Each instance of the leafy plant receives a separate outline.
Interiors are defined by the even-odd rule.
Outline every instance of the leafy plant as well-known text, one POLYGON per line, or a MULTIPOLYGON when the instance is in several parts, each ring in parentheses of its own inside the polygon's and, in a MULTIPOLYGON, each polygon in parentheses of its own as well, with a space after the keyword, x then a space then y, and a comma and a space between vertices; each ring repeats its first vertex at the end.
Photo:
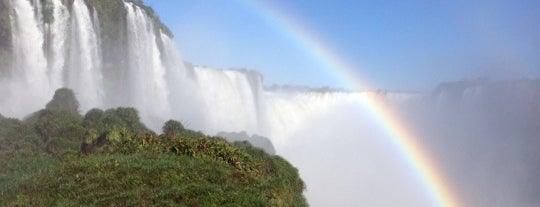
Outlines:
POLYGON ((51 111, 61 111, 76 114, 78 114, 79 106, 79 104, 76 98, 74 93, 71 89, 65 88, 61 88, 56 90, 52 100, 46 105, 46 109, 50 110, 51 111))
MULTIPOLYGON (((302 194, 305 187, 296 169, 281 157, 269 155, 263 151, 243 142, 232 144, 220 137, 212 137, 185 128, 177 121, 169 121, 163 126, 164 134, 159 136, 145 127, 140 121, 137 111, 132 108, 117 108, 105 110, 92 109, 84 116, 66 111, 44 109, 34 113, 23 121, 0 117, 0 159, 4 162, 0 167, 0 206, 140 206, 271 206, 308 206, 302 194)), ((70 100, 69 98, 59 98, 58 100, 70 100)), ((66 104, 59 101, 59 105, 66 104)))
POLYGON ((179 134, 183 132, 185 130, 183 125, 179 122, 174 120, 170 120, 166 122, 162 128, 163 134, 171 136, 172 135, 179 134))

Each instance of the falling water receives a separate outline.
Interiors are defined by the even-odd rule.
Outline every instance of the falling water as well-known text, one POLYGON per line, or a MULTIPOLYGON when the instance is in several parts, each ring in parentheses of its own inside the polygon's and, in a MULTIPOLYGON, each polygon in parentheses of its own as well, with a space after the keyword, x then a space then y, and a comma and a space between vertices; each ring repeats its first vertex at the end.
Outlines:
POLYGON ((213 133, 218 132, 216 130, 225 128, 231 131, 242 131, 240 130, 252 131, 257 128, 258 121, 257 114, 257 103, 256 90, 261 88, 251 87, 248 77, 243 73, 236 71, 218 71, 213 69, 201 68, 196 68, 195 73, 196 80, 199 84, 196 90, 200 93, 201 108, 205 109, 203 117, 209 117, 204 124, 205 128, 213 133))
POLYGON ((40 22, 36 18, 36 13, 42 13, 28 1, 12 0, 11 3, 13 9, 10 14, 13 40, 13 64, 12 72, 13 76, 7 86, 14 89, 9 91, 10 95, 5 97, 3 106, 8 109, 7 114, 10 115, 21 116, 30 111, 39 109, 45 102, 44 98, 50 95, 49 90, 49 83, 47 79, 47 63, 42 46, 44 42, 43 32, 40 28, 40 22))
POLYGON ((92 17, 89 9, 82 0, 74 0, 73 4, 72 33, 71 47, 73 47, 71 51, 71 65, 69 73, 69 80, 67 85, 78 93, 83 111, 96 106, 102 106, 102 100, 103 92, 101 87, 102 85, 101 59, 99 54, 98 35, 95 30, 94 22, 92 22, 92 17))
MULTIPOLYGON (((21 117, 44 106, 58 87, 71 87, 82 105, 82 113, 93 107, 118 106, 133 106, 138 109, 144 122, 151 128, 157 131, 166 119, 178 119, 189 128, 212 134, 222 131, 241 131, 270 137, 275 144, 277 153, 284 156, 298 167, 308 186, 307 196, 312 205, 366 206, 432 206, 419 182, 396 148, 368 111, 360 106, 357 97, 370 92, 322 91, 297 88, 265 88, 260 74, 252 71, 236 70, 220 70, 184 64, 173 40, 142 7, 130 2, 121 2, 124 13, 117 20, 120 33, 109 34, 111 27, 104 27, 105 19, 88 1, 74 0, 71 6, 60 0, 11 0, 10 16, 12 33, 13 66, 7 76, 0 79, 0 114, 21 117), (52 19, 45 22, 43 13, 43 9, 52 11, 52 19), (110 54, 110 48, 115 48, 115 54, 110 54)), ((530 183, 540 171, 537 149, 540 145, 535 136, 540 135, 540 83, 532 81, 522 83, 502 84, 447 84, 430 94, 384 93, 380 95, 405 115, 407 123, 417 129, 422 140, 448 173, 451 180, 468 196, 462 196, 470 206, 508 206, 514 202, 525 200, 532 205, 540 203, 533 192, 540 192, 540 187, 530 183)))
POLYGON ((170 113, 168 98, 168 89, 165 80, 165 69, 161 59, 161 52, 158 47, 153 21, 141 8, 130 3, 125 3, 125 7, 127 11, 127 23, 129 47, 129 56, 130 72, 129 76, 130 90, 133 105, 142 110, 143 116, 146 116, 147 120, 158 121, 163 121, 163 117, 167 117, 170 113))
POLYGON ((49 25, 50 41, 51 52, 49 60, 49 79, 52 89, 61 88, 64 84, 63 78, 63 73, 65 64, 66 44, 66 38, 68 22, 70 16, 69 12, 66 7, 62 4, 60 0, 52 0, 51 8, 53 13, 53 22, 49 25))

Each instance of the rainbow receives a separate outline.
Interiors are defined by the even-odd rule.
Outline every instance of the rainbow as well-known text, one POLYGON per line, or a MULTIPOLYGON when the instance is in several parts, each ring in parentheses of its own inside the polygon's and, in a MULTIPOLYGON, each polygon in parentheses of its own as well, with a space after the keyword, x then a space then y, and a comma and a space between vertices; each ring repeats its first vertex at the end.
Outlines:
MULTIPOLYGON (((441 207, 457 207, 462 206, 456 196, 451 190, 450 186, 445 182, 443 174, 431 159, 429 155, 412 133, 380 96, 373 94, 362 94, 357 97, 360 104, 373 114, 376 120, 386 131, 393 142, 397 144, 407 160, 419 176, 424 184, 428 192, 441 207)), ((298 44, 317 61, 336 74, 352 89, 359 89, 368 87, 367 81, 362 79, 356 68, 348 64, 342 59, 318 38, 301 24, 274 6, 260 1, 240 0, 242 4, 246 5, 248 9, 256 11, 263 19, 272 24, 278 29, 282 31, 298 44)))

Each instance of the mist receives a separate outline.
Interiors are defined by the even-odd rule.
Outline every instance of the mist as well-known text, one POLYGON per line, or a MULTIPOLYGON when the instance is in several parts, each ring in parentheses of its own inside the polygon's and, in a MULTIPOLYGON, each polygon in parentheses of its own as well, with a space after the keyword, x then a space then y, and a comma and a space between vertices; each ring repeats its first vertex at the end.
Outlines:
POLYGON ((137 107, 145 125, 158 132, 165 121, 171 119, 179 120, 188 128, 212 135, 221 132, 244 132, 270 137, 277 154, 284 157, 297 167, 307 186, 305 194, 311 206, 401 206, 428 207, 439 205, 421 177, 402 151, 371 111, 356 97, 368 94, 380 96, 403 121, 403 125, 410 130, 439 169, 462 206, 540 206, 540 200, 540 119, 540 79, 471 80, 442 83, 436 88, 420 93, 334 90, 287 87, 268 87, 258 71, 240 70, 223 70, 185 64, 172 37, 144 9, 133 3, 121 2, 119 8, 126 16, 114 21, 118 26, 107 32, 118 38, 102 38, 101 25, 113 20, 98 15, 96 7, 81 0, 75 0, 70 10, 58 0, 51 0, 56 23, 44 23, 37 16, 41 8, 35 2, 15 0, 8 18, 12 19, 13 59, 10 67, 0 68, 0 113, 5 116, 22 118, 44 106, 58 87, 71 87, 81 103, 83 113, 92 108, 108 108, 120 106, 137 107))
MULTIPOLYGON (((538 148, 540 144, 538 138, 540 126, 540 91, 538 80, 509 80, 505 81, 456 81, 442 84, 430 93, 402 95, 388 93, 384 95, 403 120, 405 125, 417 135, 424 148, 442 170, 450 188, 463 206, 537 206, 539 201, 536 196, 540 190, 537 175, 540 168, 538 148)), ((415 172, 407 163, 404 154, 399 154, 399 147, 384 133, 386 129, 372 122, 373 117, 356 103, 334 105, 324 113, 320 113, 295 133, 287 145, 281 152, 295 164, 308 185, 306 196, 313 206, 325 206, 338 204, 338 206, 435 206, 415 172)))

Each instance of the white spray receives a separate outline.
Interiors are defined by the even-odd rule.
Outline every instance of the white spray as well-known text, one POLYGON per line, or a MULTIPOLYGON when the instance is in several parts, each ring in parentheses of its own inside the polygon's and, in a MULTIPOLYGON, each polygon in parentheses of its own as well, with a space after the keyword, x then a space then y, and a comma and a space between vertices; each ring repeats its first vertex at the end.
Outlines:
POLYGON ((74 90, 77 93, 81 103, 81 107, 83 111, 93 107, 101 107, 103 95, 102 86, 101 57, 99 53, 98 36, 89 9, 82 0, 74 0, 73 5, 73 16, 72 23, 74 27, 72 34, 72 45, 71 56, 72 60, 70 69, 68 86, 74 90))
POLYGON ((139 109, 144 120, 153 122, 164 121, 163 118, 170 114, 170 109, 168 99, 168 90, 165 78, 165 69, 161 59, 161 53, 158 47, 153 22, 140 7, 136 6, 131 3, 125 3, 125 7, 127 11, 127 22, 129 47, 129 56, 130 72, 128 76, 130 85, 132 104, 139 109))

